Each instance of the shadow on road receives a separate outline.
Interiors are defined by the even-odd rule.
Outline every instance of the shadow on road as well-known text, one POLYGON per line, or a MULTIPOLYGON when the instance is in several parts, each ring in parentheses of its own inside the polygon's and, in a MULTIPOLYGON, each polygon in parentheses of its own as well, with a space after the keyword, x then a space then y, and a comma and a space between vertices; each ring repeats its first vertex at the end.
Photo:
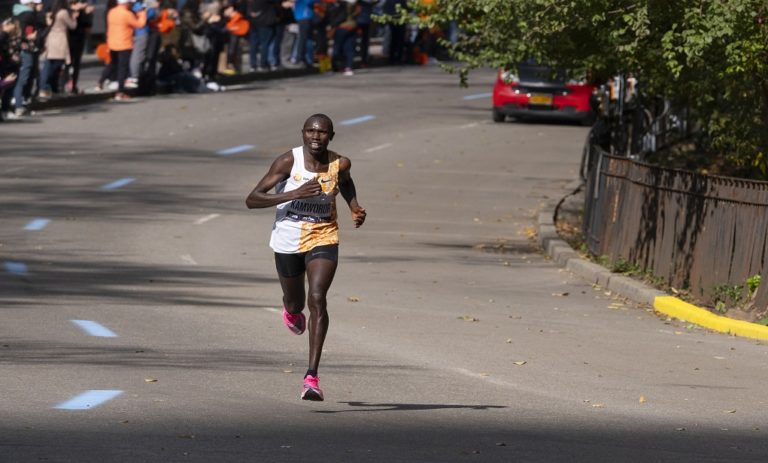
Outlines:
POLYGON ((352 407, 360 407, 356 409, 338 410, 315 410, 315 413, 327 414, 331 414, 351 412, 367 412, 390 411, 423 411, 452 409, 481 410, 509 408, 505 406, 493 405, 471 405, 449 404, 426 404, 392 403, 372 403, 356 401, 348 402, 337 402, 341 404, 346 404, 352 407))

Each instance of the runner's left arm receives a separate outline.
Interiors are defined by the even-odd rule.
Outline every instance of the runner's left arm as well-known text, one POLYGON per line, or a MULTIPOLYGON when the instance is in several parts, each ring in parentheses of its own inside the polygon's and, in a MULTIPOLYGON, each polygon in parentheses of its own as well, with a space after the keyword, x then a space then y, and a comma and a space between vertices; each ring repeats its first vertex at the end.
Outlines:
POLYGON ((366 211, 358 204, 355 185, 350 173, 351 167, 351 162, 347 157, 342 157, 340 161, 339 172, 339 189, 342 196, 348 204, 352 214, 352 218, 356 228, 362 226, 366 218, 366 211))

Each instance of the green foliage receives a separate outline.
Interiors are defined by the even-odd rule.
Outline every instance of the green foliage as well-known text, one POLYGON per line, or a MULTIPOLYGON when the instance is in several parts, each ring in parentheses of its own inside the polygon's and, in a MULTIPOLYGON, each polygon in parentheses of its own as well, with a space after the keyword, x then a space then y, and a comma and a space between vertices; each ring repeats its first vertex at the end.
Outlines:
MULTIPOLYGON (((567 0, 435 0, 431 6, 418 0, 410 0, 409 5, 415 15, 402 15, 399 21, 416 23, 430 28, 455 20, 463 33, 457 44, 442 42, 459 64, 445 66, 451 72, 458 72, 464 83, 470 70, 485 66, 514 69, 517 64, 531 58, 556 68, 566 69, 574 76, 588 75, 596 82, 603 82, 610 76, 620 72, 635 74, 647 94, 664 96, 680 107, 690 107, 692 119, 701 131, 699 147, 717 158, 723 172, 768 179, 768 26, 768 3, 764 0, 567 0)), ((381 17, 381 22, 394 19, 381 17)))
POLYGON ((716 286, 713 291, 713 298, 716 310, 723 313, 730 307, 735 307, 741 304, 743 300, 744 286, 740 285, 730 285, 726 284, 716 286))
POLYGON ((759 287, 761 280, 761 274, 756 274, 751 277, 747 278, 746 283, 747 288, 751 298, 759 287))

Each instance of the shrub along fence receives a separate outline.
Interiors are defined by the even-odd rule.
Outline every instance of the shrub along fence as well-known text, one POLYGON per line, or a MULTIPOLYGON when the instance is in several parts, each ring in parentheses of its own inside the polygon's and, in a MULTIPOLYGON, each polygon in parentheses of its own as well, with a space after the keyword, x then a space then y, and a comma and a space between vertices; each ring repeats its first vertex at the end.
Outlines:
POLYGON ((596 144, 589 146, 583 231, 590 252, 597 256, 607 256, 614 264, 621 263, 626 267, 645 272, 675 288, 685 290, 704 303, 715 304, 719 301, 729 307, 751 301, 751 308, 761 312, 768 308, 768 269, 765 264, 768 251, 768 183, 734 178, 701 175, 690 172, 657 167, 624 157, 611 156, 596 144), (755 275, 761 275, 764 284, 757 286, 755 275))

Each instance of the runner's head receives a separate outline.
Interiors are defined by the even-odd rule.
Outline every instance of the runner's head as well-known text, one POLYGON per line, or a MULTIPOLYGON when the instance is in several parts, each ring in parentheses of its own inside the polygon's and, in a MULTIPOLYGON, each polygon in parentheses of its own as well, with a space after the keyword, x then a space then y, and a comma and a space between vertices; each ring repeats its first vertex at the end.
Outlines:
POLYGON ((311 154, 320 154, 326 151, 329 143, 334 138, 333 124, 331 120, 327 115, 321 114, 314 114, 305 121, 302 131, 302 136, 304 145, 311 154))

